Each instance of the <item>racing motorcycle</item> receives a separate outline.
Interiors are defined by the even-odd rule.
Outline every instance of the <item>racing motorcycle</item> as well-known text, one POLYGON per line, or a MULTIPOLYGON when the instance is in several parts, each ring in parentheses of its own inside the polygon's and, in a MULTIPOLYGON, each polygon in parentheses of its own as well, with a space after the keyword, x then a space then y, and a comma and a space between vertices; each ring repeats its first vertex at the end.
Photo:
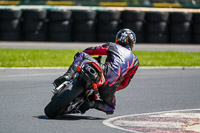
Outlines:
POLYGON ((67 114, 81 113, 80 108, 90 97, 99 95, 98 94, 98 87, 103 84, 105 80, 102 69, 101 68, 98 61, 94 60, 93 61, 85 59, 80 65, 75 67, 76 71, 73 77, 70 81, 66 81, 61 84, 60 86, 56 87, 52 90, 53 95, 50 102, 48 104, 45 108, 44 111, 47 117, 52 119, 60 115, 67 114))

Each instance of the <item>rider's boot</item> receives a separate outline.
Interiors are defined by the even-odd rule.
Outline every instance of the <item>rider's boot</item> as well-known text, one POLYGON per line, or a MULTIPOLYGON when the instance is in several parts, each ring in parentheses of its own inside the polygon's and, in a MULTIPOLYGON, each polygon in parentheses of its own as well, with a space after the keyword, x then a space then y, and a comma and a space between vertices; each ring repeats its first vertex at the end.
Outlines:
POLYGON ((63 76, 67 82, 68 81, 71 80, 73 78, 75 71, 75 66, 72 64, 69 68, 68 70, 63 76))
POLYGON ((115 109, 109 106, 102 101, 98 100, 96 100, 94 106, 95 109, 105 112, 107 114, 113 114, 115 109))
POLYGON ((77 65, 81 65, 79 64, 81 63, 83 58, 83 54, 79 53, 78 52, 75 56, 74 61, 70 67, 69 68, 67 72, 62 76, 61 76, 55 80, 54 80, 53 84, 55 84, 53 85, 57 87, 63 83, 63 82, 71 80, 74 76, 75 73, 77 69, 77 67, 76 69, 77 65))
POLYGON ((60 86, 63 82, 68 81, 73 78, 75 71, 73 70, 74 68, 75 67, 71 65, 68 70, 64 75, 59 77, 56 79, 55 79, 53 83, 55 87, 56 87, 60 86))
POLYGON ((106 104, 102 101, 98 100, 88 100, 90 101, 86 101, 80 108, 80 111, 83 113, 85 113, 87 110, 95 108, 96 109, 100 111, 102 111, 106 113, 107 114, 113 114, 114 112, 114 108, 111 107, 106 104))

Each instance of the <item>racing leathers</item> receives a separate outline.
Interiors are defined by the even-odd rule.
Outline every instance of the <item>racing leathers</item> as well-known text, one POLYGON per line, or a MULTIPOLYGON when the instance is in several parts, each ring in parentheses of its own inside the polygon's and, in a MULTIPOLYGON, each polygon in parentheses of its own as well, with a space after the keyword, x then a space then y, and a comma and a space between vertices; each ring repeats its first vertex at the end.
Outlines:
POLYGON ((102 69, 104 74, 105 80, 104 84, 99 87, 98 88, 99 93, 100 97, 101 100, 90 100, 84 103, 80 108, 81 112, 84 113, 90 108, 94 108, 104 112, 108 114, 112 114, 114 112, 116 104, 115 93, 117 91, 123 89, 127 87, 137 70, 139 65, 139 61, 136 55, 133 54, 129 45, 123 46, 113 43, 109 42, 100 46, 87 48, 83 52, 79 52, 74 56, 74 60, 72 64, 68 70, 65 74, 54 81, 54 83, 57 86, 63 82, 70 79, 72 76, 73 78, 74 70, 74 66, 81 64, 82 60, 86 59, 91 60, 95 60, 89 55, 97 55, 101 56, 103 55, 107 55, 107 57, 105 63, 100 65, 102 69))
POLYGON ((105 83, 99 87, 99 92, 100 96, 103 101, 96 101, 96 104, 93 104, 92 107, 105 112, 108 114, 112 114, 114 111, 116 103, 115 92, 119 90, 123 89, 128 86, 128 85, 135 74, 137 70, 139 65, 139 61, 136 55, 133 54, 129 45, 123 46, 113 43, 109 42, 104 44, 100 46, 87 48, 83 52, 88 54, 91 55, 97 55, 101 56, 103 55, 107 55, 107 57, 105 63, 101 65, 105 78, 105 83))

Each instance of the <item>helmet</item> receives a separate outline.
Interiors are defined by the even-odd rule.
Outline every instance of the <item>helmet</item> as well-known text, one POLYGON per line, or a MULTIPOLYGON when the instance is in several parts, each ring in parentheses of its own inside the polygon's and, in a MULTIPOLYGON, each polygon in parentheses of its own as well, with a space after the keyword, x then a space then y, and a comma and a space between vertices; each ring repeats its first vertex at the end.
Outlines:
POLYGON ((117 34, 116 36, 115 43, 119 44, 123 46, 129 45, 131 48, 132 50, 135 45, 136 41, 136 36, 134 32, 129 29, 121 29, 117 34))

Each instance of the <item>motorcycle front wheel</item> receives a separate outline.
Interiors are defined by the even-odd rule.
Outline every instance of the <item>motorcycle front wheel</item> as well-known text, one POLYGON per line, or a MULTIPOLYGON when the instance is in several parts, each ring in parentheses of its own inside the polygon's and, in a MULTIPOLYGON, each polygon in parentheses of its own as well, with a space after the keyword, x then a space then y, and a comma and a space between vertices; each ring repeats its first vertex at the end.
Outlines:
POLYGON ((72 101, 77 97, 84 91, 83 84, 82 82, 75 80, 67 87, 66 87, 58 94, 53 98, 52 99, 49 104, 45 107, 44 111, 47 117, 51 119, 53 119, 57 117, 55 116, 59 116, 58 115, 63 113, 65 109, 70 103, 72 101))

